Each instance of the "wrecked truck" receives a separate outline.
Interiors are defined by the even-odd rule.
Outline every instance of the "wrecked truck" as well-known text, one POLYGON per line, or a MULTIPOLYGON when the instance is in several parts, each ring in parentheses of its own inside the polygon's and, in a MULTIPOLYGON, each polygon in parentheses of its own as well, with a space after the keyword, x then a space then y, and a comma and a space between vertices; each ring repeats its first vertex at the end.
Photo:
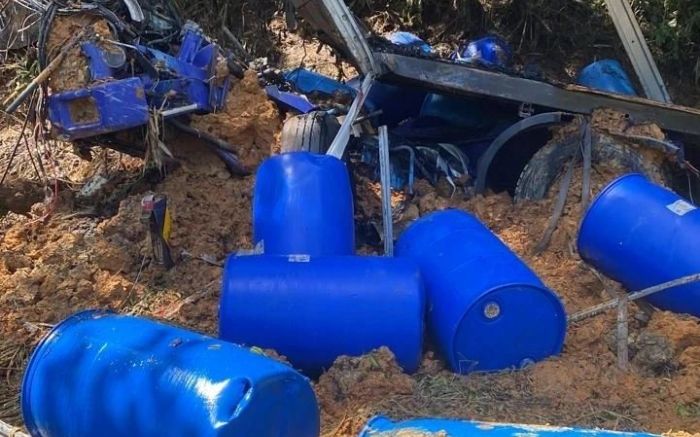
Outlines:
POLYGON ((444 176, 455 191, 462 188, 473 193, 508 191, 516 200, 544 198, 570 159, 582 159, 584 168, 609 160, 626 172, 640 172, 692 198, 694 190, 700 189, 698 174, 700 126, 700 110, 672 103, 633 14, 620 18, 620 8, 628 7, 627 2, 608 1, 608 8, 646 96, 639 97, 618 61, 604 60, 592 64, 583 71, 576 86, 547 80, 542 73, 512 68, 507 59, 512 56, 506 43, 493 36, 474 41, 457 51, 450 59, 441 59, 421 40, 402 31, 383 39, 366 30, 342 1, 336 0, 293 1, 301 17, 317 31, 320 40, 329 45, 357 68, 361 75, 345 83, 300 68, 282 73, 267 93, 282 106, 303 113, 286 121, 281 138, 282 151, 304 150, 341 156, 347 152, 378 167, 377 127, 385 125, 389 128, 393 187, 411 187, 413 179, 420 176, 433 182, 444 176), (319 97, 344 102, 345 106, 316 104, 319 97))
MULTIPOLYGON (((700 110, 673 104, 632 14, 621 14, 627 1, 609 0, 609 8, 646 97, 639 97, 618 62, 605 60, 594 63, 583 71, 576 86, 553 82, 537 69, 515 69, 510 61, 513 55, 506 42, 491 35, 463 46, 448 59, 441 59, 423 40, 402 31, 385 39, 368 32, 340 0, 294 1, 297 11, 325 42, 356 67, 360 76, 344 83, 301 68, 282 73, 260 73, 270 97, 284 109, 301 114, 286 121, 281 138, 281 151, 304 150, 343 157, 347 150, 355 162, 366 161, 379 176, 377 128, 388 126, 391 151, 391 186, 411 190, 414 179, 423 178, 435 184, 442 178, 466 194, 507 191, 517 200, 543 198, 573 156, 590 169, 592 163, 611 161, 624 170, 639 172, 690 197, 700 188, 698 139, 700 135, 700 110)), ((61 50, 51 36, 58 18, 74 16, 97 18, 90 35, 75 42, 74 51, 83 56, 87 78, 65 89, 52 82, 46 105, 53 137, 75 142, 83 152, 98 144, 137 156, 168 156, 167 146, 159 139, 162 123, 202 138, 235 175, 250 172, 237 161, 236 147, 189 125, 189 115, 215 112, 222 109, 229 85, 229 73, 240 76, 248 58, 223 49, 192 23, 185 23, 172 8, 165 8, 158 14, 132 7, 129 1, 113 11, 98 4, 85 3, 78 7, 57 4, 43 11, 38 43, 41 67, 45 70, 61 50)))

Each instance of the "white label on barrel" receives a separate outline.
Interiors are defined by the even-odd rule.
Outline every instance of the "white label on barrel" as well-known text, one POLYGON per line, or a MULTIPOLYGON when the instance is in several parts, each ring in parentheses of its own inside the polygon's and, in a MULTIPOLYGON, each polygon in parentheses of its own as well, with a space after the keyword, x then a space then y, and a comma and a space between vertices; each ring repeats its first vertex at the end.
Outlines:
POLYGON ((688 213, 697 209, 695 206, 683 200, 679 200, 666 206, 668 209, 677 215, 682 216, 686 215, 688 213))
POLYGON ((298 254, 288 255, 288 261, 291 262, 307 263, 310 262, 311 258, 309 255, 298 254))

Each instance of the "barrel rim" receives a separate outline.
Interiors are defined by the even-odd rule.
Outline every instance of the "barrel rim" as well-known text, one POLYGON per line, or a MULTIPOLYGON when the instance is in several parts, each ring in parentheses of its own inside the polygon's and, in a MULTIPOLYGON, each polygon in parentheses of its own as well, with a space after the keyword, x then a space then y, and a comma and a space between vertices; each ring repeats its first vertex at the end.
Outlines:
MULTIPOLYGON (((567 313, 562 301, 554 291, 545 286, 539 286, 532 284, 514 282, 509 284, 499 285, 479 295, 465 311, 456 326, 452 338, 452 352, 449 361, 450 366, 459 373, 459 366, 452 365, 459 362, 459 358, 456 356, 457 352, 456 341, 457 333, 463 323, 466 319, 468 314, 474 307, 479 302, 491 294, 496 293, 505 289, 517 287, 529 289, 545 295, 557 308, 561 316, 561 324, 557 338, 558 350, 551 352, 555 355, 561 353, 566 338, 567 328, 567 313)), ((498 370, 485 370, 482 372, 493 372, 498 370)))
POLYGON ((37 362, 43 354, 51 341, 55 338, 57 334, 70 326, 82 321, 93 317, 96 315, 104 315, 117 314, 112 311, 99 309, 88 309, 76 313, 72 315, 55 325, 49 332, 45 334, 34 349, 28 362, 25 371, 22 381, 21 390, 21 407, 22 417, 26 428, 32 436, 41 435, 37 426, 34 420, 34 416, 31 412, 31 404, 30 400, 31 386, 31 382, 34 378, 36 371, 37 362))
POLYGON ((578 231, 576 247, 579 254, 581 251, 581 237, 588 221, 588 218, 593 214, 593 210, 597 208, 598 204, 602 201, 603 197, 605 197, 615 188, 626 179, 640 177, 645 180, 649 180, 644 175, 638 172, 632 172, 620 176, 616 178, 603 188, 594 198, 591 202, 582 218, 581 219, 578 231))

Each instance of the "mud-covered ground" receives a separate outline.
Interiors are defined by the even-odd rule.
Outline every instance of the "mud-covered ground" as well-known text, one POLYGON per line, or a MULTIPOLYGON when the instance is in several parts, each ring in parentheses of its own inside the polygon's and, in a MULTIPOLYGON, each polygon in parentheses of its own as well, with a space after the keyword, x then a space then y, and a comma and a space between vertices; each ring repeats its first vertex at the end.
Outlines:
MULTIPOLYGON (((21 153, 7 184, 17 187, 15 203, 0 214, 0 419, 20 426, 18 391, 23 368, 34 345, 53 324, 84 308, 105 308, 162 319, 213 335, 217 334, 217 310, 221 269, 215 265, 233 251, 251 248, 251 196, 254 177, 234 178, 195 138, 170 133, 167 144, 182 163, 158 183, 143 175, 141 161, 114 153, 98 153, 91 163, 75 158, 69 145, 54 143, 47 153, 53 157, 46 171, 52 181, 57 175, 62 183, 45 188, 36 178, 27 153, 21 153), (142 196, 151 191, 167 195, 174 222, 171 244, 178 264, 170 271, 153 263, 145 226, 140 222, 142 196), (97 212, 76 194, 97 172, 113 183, 92 204, 106 205, 97 212)), ((623 372, 616 367, 614 314, 607 314, 570 326, 563 355, 518 372, 458 376, 447 371, 435 351, 428 349, 417 375, 404 375, 385 349, 363 358, 342 358, 314 384, 321 408, 323 436, 355 436, 370 416, 383 413, 398 419, 419 416, 460 417, 483 420, 700 434, 700 326, 697 319, 663 312, 646 313, 635 306, 630 313, 630 338, 631 368, 623 372)), ((396 225, 399 229, 413 219, 434 210, 451 206, 474 212, 542 277, 545 283, 559 294, 570 314, 601 302, 622 291, 617 285, 601 277, 581 262, 572 248, 580 215, 580 177, 577 172, 563 217, 548 248, 538 256, 532 251, 542 236, 552 209, 552 199, 515 205, 506 193, 466 199, 418 180, 414 195, 395 193, 396 225)), ((274 148, 282 118, 249 76, 234 86, 225 112, 200 118, 195 125, 227 139, 251 170, 274 148)), ((356 220, 381 223, 378 184, 357 174, 356 220)), ((0 130, 0 170, 4 168, 19 130, 16 123, 6 118, 0 130)), ((593 182, 596 190, 614 176, 604 168, 595 168, 593 182)), ((378 247, 366 246, 362 252, 378 251, 378 247)))

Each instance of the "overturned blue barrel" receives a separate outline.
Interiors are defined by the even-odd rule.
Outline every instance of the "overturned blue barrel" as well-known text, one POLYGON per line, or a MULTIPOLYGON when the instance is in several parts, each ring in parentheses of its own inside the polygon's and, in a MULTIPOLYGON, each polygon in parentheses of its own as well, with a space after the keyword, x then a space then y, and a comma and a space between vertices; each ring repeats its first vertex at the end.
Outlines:
POLYGON ((429 418, 423 419, 416 419, 399 422, 394 422, 384 416, 372 418, 362 431, 359 437, 385 437, 405 435, 426 436, 430 435, 456 437, 476 437, 480 436, 495 437, 522 437, 527 436, 550 437, 573 437, 577 436, 588 437, 656 437, 654 434, 585 429, 566 427, 527 425, 460 420, 438 419, 429 418))
POLYGON ((410 373, 417 370, 421 356, 424 308, 424 293, 421 279, 417 266, 409 260, 379 257, 291 257, 261 255, 257 256, 230 256, 224 270, 220 307, 220 337, 226 340, 247 345, 273 349, 285 357, 297 368, 310 375, 317 375, 332 364, 340 355, 359 356, 385 345, 392 351, 403 370, 410 373))
POLYGON ((592 89, 631 96, 637 95, 631 80, 618 60, 607 59, 594 62, 587 66, 580 72, 577 83, 592 89))
POLYGON ((262 163, 257 172, 253 203, 253 226, 255 243, 264 245, 264 253, 275 255, 302 254, 318 256, 325 255, 351 255, 354 251, 354 223, 352 194, 348 171, 344 163, 335 157, 304 152, 293 152, 270 157, 262 163))
POLYGON ((98 311, 88 311, 76 314, 56 326, 37 346, 28 364, 22 386, 22 413, 26 427, 33 437, 155 436, 314 437, 319 436, 319 415, 314 393, 307 379, 287 366, 238 346, 188 331, 145 319, 98 311))
POLYGON ((522 367, 560 352, 565 338, 566 316, 561 302, 521 260, 477 219, 466 212, 452 209, 430 214, 413 223, 401 236, 396 247, 397 256, 418 261, 426 286, 428 306, 428 328, 453 371, 463 373, 474 371, 493 371, 522 367))
MULTIPOLYGON (((700 210, 673 192, 651 182, 640 174, 628 174, 617 179, 604 188, 593 202, 583 218, 578 237, 578 250, 582 259, 607 276, 619 282, 630 291, 637 291, 689 275, 700 273, 700 258, 697 253, 700 246, 700 210)), ((691 283, 654 294, 645 298, 653 305, 664 310, 691 314, 700 318, 700 283, 691 283)))

